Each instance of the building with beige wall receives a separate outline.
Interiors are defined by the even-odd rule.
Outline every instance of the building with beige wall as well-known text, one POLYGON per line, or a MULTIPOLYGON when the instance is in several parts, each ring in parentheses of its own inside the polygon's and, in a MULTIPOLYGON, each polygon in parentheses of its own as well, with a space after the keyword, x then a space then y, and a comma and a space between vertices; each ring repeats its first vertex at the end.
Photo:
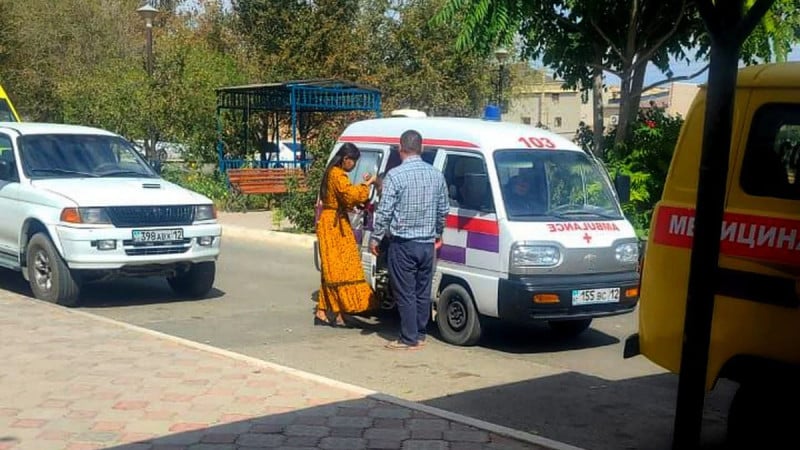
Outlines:
MULTIPOLYGON (((593 127, 593 110, 591 89, 584 97, 578 90, 563 89, 563 81, 555 79, 545 71, 520 65, 512 68, 510 92, 507 108, 503 114, 503 121, 542 126, 567 138, 572 139, 581 122, 593 127)), ((665 109, 668 114, 685 116, 699 88, 697 84, 685 83, 671 83, 645 91, 641 98, 639 108, 650 108, 651 102, 665 109)), ((603 118, 607 129, 613 128, 618 122, 620 91, 619 86, 607 86, 604 92, 603 118)))
MULTIPOLYGON (((684 83, 679 83, 675 82, 651 89, 643 93, 640 100, 639 107, 645 109, 651 107, 651 102, 657 106, 665 109, 666 113, 673 115, 678 115, 685 117, 694 98, 699 89, 698 84, 684 83)), ((620 91, 619 86, 610 86, 605 90, 604 120, 606 127, 612 127, 617 124, 619 111, 620 91)))
POLYGON ((587 111, 583 104, 580 92, 576 90, 562 89, 563 81, 557 80, 543 71, 522 67, 515 70, 507 108, 503 115, 503 121, 520 123, 543 127, 568 138, 573 138, 580 122, 586 120, 591 117, 591 106, 587 111))

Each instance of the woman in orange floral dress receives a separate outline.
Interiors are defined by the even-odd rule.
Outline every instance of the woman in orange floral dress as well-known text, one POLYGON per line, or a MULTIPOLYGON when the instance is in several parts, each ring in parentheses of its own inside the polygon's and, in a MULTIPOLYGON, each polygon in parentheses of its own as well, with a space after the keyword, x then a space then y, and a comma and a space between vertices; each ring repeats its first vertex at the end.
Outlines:
POLYGON ((364 204, 368 200, 370 187, 375 181, 375 175, 366 175, 363 183, 354 186, 350 181, 347 173, 353 170, 360 156, 360 152, 356 146, 350 143, 344 143, 329 164, 321 182, 319 197, 322 204, 322 210, 316 226, 321 265, 321 286, 314 321, 315 325, 347 326, 341 313, 357 313, 372 309, 375 305, 373 291, 366 281, 363 272, 359 250, 348 216, 347 211, 358 205, 364 204), (336 317, 334 321, 329 318, 328 312, 336 317))

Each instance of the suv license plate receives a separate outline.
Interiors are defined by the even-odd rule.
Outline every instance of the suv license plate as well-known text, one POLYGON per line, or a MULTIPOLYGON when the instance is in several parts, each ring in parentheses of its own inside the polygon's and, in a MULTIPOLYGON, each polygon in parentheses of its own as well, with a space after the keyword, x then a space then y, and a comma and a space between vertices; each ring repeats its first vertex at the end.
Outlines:
POLYGON ((620 288, 608 288, 604 289, 572 290, 572 305, 580 305, 606 303, 615 303, 620 301, 620 288))
POLYGON ((183 229, 158 229, 156 230, 133 230, 132 235, 133 244, 150 243, 154 243, 178 241, 183 239, 183 229))

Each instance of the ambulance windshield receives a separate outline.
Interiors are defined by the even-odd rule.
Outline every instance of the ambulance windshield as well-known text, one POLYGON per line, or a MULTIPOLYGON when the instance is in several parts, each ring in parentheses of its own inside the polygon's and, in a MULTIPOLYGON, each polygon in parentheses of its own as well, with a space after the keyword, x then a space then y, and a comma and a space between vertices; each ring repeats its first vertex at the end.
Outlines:
POLYGON ((596 220, 600 219, 619 220, 623 217, 604 169, 582 152, 557 150, 510 149, 495 151, 494 158, 506 211, 510 220, 529 221, 560 219, 577 220, 596 220))

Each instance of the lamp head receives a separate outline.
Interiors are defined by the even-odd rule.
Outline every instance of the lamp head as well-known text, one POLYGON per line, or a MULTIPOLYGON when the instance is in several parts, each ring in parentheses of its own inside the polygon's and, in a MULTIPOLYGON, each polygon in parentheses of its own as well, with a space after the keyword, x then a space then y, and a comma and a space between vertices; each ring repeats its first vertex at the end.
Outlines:
POLYGON ((148 3, 146 3, 135 11, 143 18, 148 26, 151 25, 153 20, 159 11, 148 3))
POLYGON ((505 63, 507 59, 509 54, 508 50, 503 47, 499 47, 495 50, 494 54, 498 62, 501 64, 505 63))

